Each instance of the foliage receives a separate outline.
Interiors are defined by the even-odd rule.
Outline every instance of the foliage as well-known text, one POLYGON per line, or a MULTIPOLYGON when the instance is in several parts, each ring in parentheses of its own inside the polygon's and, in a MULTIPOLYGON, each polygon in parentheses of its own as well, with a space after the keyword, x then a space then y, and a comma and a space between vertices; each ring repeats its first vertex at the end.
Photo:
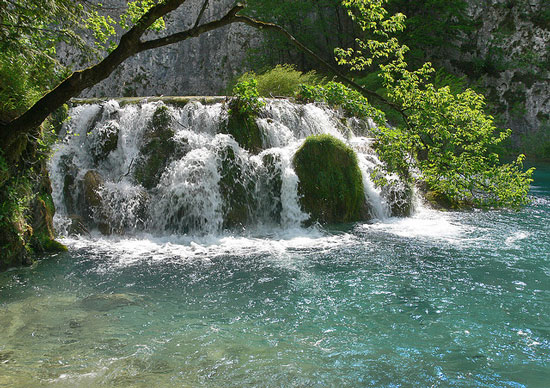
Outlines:
MULTIPOLYGON (((336 45, 352 44, 354 27, 352 22, 342 10, 341 0, 302 0, 298 1, 278 0, 248 0, 245 12, 251 16, 262 20, 275 23, 283 27, 288 31, 299 41, 303 43, 328 61, 334 62, 333 49, 336 45)), ((299 51, 285 38, 277 34, 272 34, 266 31, 263 37, 264 43, 258 48, 249 50, 249 56, 246 63, 254 69, 263 69, 279 63, 295 63, 300 70, 308 70, 318 67, 316 63, 299 51)))
POLYGON ((24 217, 24 215, 28 209, 29 203, 34 197, 32 190, 30 179, 25 176, 13 176, 2 185, 0 192, 0 228, 5 227, 11 223, 16 222, 24 217))
POLYGON ((413 1, 405 0, 389 0, 386 7, 390 13, 401 12, 408 16, 405 21, 406 28, 397 35, 399 41, 411 49, 408 61, 420 66, 428 57, 433 58, 435 57, 445 59, 449 49, 456 49, 459 37, 475 29, 475 23, 467 13, 468 4, 466 0, 417 0, 413 1))
POLYGON ((385 162, 387 171, 398 173, 409 181, 413 179, 407 167, 410 163, 419 169, 419 177, 430 189, 437 192, 455 206, 517 206, 526 203, 532 170, 522 171, 523 154, 519 156, 515 162, 501 165, 498 156, 493 150, 510 134, 510 130, 498 132, 493 122, 493 118, 485 113, 485 98, 470 89, 460 92, 452 91, 450 86, 437 87, 430 83, 435 69, 428 62, 415 71, 408 70, 404 55, 408 48, 400 44, 391 34, 403 30, 403 16, 388 16, 383 6, 386 0, 345 0, 343 3, 368 37, 365 41, 357 41, 361 50, 337 50, 341 64, 350 66, 353 70, 365 70, 377 62, 381 71, 380 75, 388 97, 393 104, 397 105, 406 118, 406 124, 400 128, 387 128, 383 126, 378 129, 376 146, 381 159, 385 162), (388 59, 386 64, 379 59, 388 59))
POLYGON ((343 142, 329 135, 309 136, 296 153, 293 160, 296 173, 299 178, 299 186, 300 198, 303 208, 311 215, 311 220, 324 223, 347 222, 357 221, 364 217, 365 205, 364 189, 360 170, 355 152, 343 142))
POLYGON ((233 89, 233 94, 236 98, 232 102, 230 111, 230 115, 235 114, 239 114, 245 116, 254 116, 258 114, 260 110, 266 104, 260 100, 257 85, 257 79, 249 79, 237 83, 233 89))
POLYGON ((317 75, 315 71, 304 73, 296 69, 296 65, 280 64, 261 74, 257 75, 253 72, 248 72, 242 75, 238 78, 237 83, 250 80, 255 79, 257 83, 257 89, 260 96, 267 97, 283 96, 294 97, 299 90, 299 85, 309 85, 311 86, 323 83, 323 79, 317 75))
POLYGON ((36 80, 27 69, 23 59, 17 57, 12 59, 0 55, 0 119, 7 121, 15 117, 23 111, 40 97, 41 89, 40 85, 36 85, 36 80))
MULTIPOLYGON (((457 205, 488 206, 517 206, 526 203, 532 170, 522 171, 523 154, 519 156, 515 162, 507 165, 501 165, 498 156, 493 150, 510 134, 510 130, 498 132, 491 117, 485 113, 485 100, 483 96, 469 89, 457 94, 452 93, 450 87, 437 88, 426 80, 434 70, 429 63, 414 72, 406 70, 403 63, 396 62, 382 67, 389 97, 406 111, 408 127, 398 132, 388 131, 393 138, 399 133, 397 145, 384 140, 377 143, 382 155, 388 154, 387 147, 403 147, 400 151, 403 155, 412 154, 428 187, 442 194, 452 203, 457 205)), ((379 133, 382 138, 387 134, 383 128, 379 133)))
MULTIPOLYGON (((127 11, 120 16, 120 24, 123 29, 128 29, 134 24, 151 8, 158 2, 154 0, 136 0, 138 1, 129 2, 127 11)), ((163 18, 159 18, 151 25, 150 30, 154 31, 159 32, 165 29, 165 23, 163 18)))
POLYGON ((331 81, 324 85, 318 85, 312 86, 301 84, 298 98, 303 101, 310 102, 315 101, 324 102, 334 107, 338 107, 344 110, 347 115, 362 118, 372 118, 377 122, 381 124, 385 123, 385 117, 383 112, 373 107, 365 97, 361 93, 346 86, 340 83, 331 81))

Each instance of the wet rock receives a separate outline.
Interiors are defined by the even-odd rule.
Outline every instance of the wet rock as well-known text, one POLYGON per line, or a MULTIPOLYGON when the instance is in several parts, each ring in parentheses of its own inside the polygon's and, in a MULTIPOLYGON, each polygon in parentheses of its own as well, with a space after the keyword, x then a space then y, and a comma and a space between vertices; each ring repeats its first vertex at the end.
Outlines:
POLYGON ((66 174, 64 178, 63 191, 63 198, 64 202, 67 212, 71 213, 75 211, 75 201, 73 195, 76 187, 75 182, 75 177, 70 174, 66 174))
POLYGON ((296 153, 293 160, 296 173, 299 178, 299 185, 300 201, 303 209, 310 214, 310 222, 330 223, 351 222, 366 219, 368 215, 365 200, 361 172, 359 168, 357 158, 353 150, 341 141, 329 135, 309 136, 304 143, 296 153))
POLYGON ((137 305, 139 301, 139 297, 133 295, 127 294, 118 293, 116 294, 97 294, 91 295, 83 299, 80 304, 84 309, 104 312, 113 310, 119 308, 132 305, 137 305))
POLYGON ((120 129, 119 124, 115 121, 109 121, 100 127, 95 129, 92 133, 94 137, 91 147, 91 153, 95 164, 107 158, 112 151, 116 150, 118 142, 120 129))
POLYGON ((39 186, 39 192, 32 202, 32 228, 33 234, 31 240, 31 245, 35 252, 44 253, 51 253, 67 251, 67 247, 55 240, 55 234, 53 224, 53 217, 55 213, 55 207, 51 193, 51 183, 46 172, 41 173, 42 181, 39 186))
POLYGON ((77 215, 73 214, 68 217, 70 221, 70 223, 67 229, 67 234, 70 236, 78 236, 89 235, 89 232, 86 226, 83 218, 77 215))
POLYGON ((219 152, 221 162, 218 168, 220 175, 219 187, 224 203, 223 208, 224 218, 223 229, 243 228, 248 224, 251 217, 250 207, 254 201, 254 182, 246 176, 243 163, 237 155, 231 146, 225 146, 219 152))
POLYGON ((173 119, 167 107, 162 104, 155 112, 145 132, 142 146, 140 148, 140 157, 136 160, 136 164, 134 168, 134 179, 147 189, 151 189, 157 185, 163 172, 169 161, 181 157, 185 154, 183 147, 174 138, 175 131, 172 129, 173 119))
POLYGON ((84 202, 89 211, 85 213, 90 217, 93 217, 93 210, 100 207, 102 202, 102 198, 100 193, 104 185, 104 181, 100 174, 97 171, 91 170, 84 175, 83 184, 84 202))
POLYGON ((282 203, 281 199, 282 181, 282 173, 280 168, 281 160, 280 156, 275 154, 265 154, 262 159, 262 162, 266 170, 265 183, 267 198, 264 201, 269 210, 269 218, 277 223, 281 222, 282 203))
POLYGON ((97 225, 98 230, 103 234, 107 235, 111 234, 111 227, 108 222, 108 216, 104 213, 103 202, 101 193, 104 187, 105 182, 101 176, 97 171, 91 170, 85 173, 82 183, 83 201, 83 213, 84 219, 97 225))
POLYGON ((387 198, 390 207, 391 215, 395 217, 407 217, 412 214, 413 206, 413 191, 412 187, 399 181, 389 182, 382 190, 382 195, 387 198))
POLYGON ((230 107, 234 112, 230 114, 227 122, 223 124, 221 132, 231 135, 240 146, 252 153, 257 154, 262 150, 262 136, 261 131, 255 120, 255 117, 251 115, 239 114, 234 105, 236 100, 235 99, 230 102, 230 107))

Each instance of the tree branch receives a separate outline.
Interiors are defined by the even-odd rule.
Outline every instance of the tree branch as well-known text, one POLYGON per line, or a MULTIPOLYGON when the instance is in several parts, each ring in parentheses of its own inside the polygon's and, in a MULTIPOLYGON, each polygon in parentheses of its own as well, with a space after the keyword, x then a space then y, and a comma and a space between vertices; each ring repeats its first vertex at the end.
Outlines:
POLYGON ((198 27, 199 24, 205 11, 208 6, 209 0, 205 0, 197 17, 196 21, 194 25, 194 28, 198 27))
POLYGON ((179 32, 168 36, 139 43, 138 52, 161 47, 182 41, 192 37, 196 37, 204 33, 224 26, 232 23, 239 22, 238 17, 236 14, 244 8, 244 5, 239 3, 229 10, 227 14, 220 19, 198 26, 196 26, 188 30, 179 32))

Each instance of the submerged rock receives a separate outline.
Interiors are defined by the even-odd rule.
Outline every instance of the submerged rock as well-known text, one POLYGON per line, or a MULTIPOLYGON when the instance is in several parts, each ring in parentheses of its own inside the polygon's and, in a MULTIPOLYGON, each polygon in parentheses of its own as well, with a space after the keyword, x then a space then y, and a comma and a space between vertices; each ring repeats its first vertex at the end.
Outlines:
POLYGON ((99 311, 103 312, 113 310, 122 307, 133 305, 137 305, 139 301, 139 297, 133 295, 120 293, 114 294, 97 294, 91 295, 83 299, 80 303, 82 307, 87 310, 92 310, 99 311))
POLYGON ((299 178, 299 185, 300 201, 303 209, 310 214, 310 221, 325 223, 351 222, 368 218, 361 172, 359 168, 357 158, 353 150, 341 141, 329 135, 309 136, 295 154, 293 161, 296 173, 299 178))

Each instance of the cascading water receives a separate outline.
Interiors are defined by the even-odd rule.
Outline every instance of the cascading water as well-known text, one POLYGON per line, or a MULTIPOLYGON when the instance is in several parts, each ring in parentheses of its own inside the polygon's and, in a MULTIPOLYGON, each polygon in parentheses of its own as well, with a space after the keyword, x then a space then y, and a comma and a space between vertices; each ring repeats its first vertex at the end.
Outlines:
MULTIPOLYGON (((403 196, 395 195, 395 183, 392 190, 378 190, 371 181, 371 173, 381 164, 371 146, 368 130, 375 124, 351 119, 345 119, 336 111, 321 105, 292 103, 287 100, 269 100, 256 122, 261 132, 263 151, 255 155, 242 148, 230 135, 222 133, 228 116, 224 101, 205 105, 193 100, 181 107, 164 105, 161 101, 121 106, 116 100, 98 104, 76 105, 70 112, 71 119, 63 128, 63 137, 50 164, 58 229, 68 234, 76 223, 108 233, 120 234, 144 231, 155 234, 215 234, 225 230, 241 230, 265 226, 288 228, 298 227, 310 217, 301 210, 298 192, 298 178, 293 168, 292 157, 308 135, 329 134, 349 144, 357 153, 365 190, 365 198, 373 218, 383 219, 392 215, 392 203, 403 196)), ((396 182, 395 177, 386 177, 396 182)))

